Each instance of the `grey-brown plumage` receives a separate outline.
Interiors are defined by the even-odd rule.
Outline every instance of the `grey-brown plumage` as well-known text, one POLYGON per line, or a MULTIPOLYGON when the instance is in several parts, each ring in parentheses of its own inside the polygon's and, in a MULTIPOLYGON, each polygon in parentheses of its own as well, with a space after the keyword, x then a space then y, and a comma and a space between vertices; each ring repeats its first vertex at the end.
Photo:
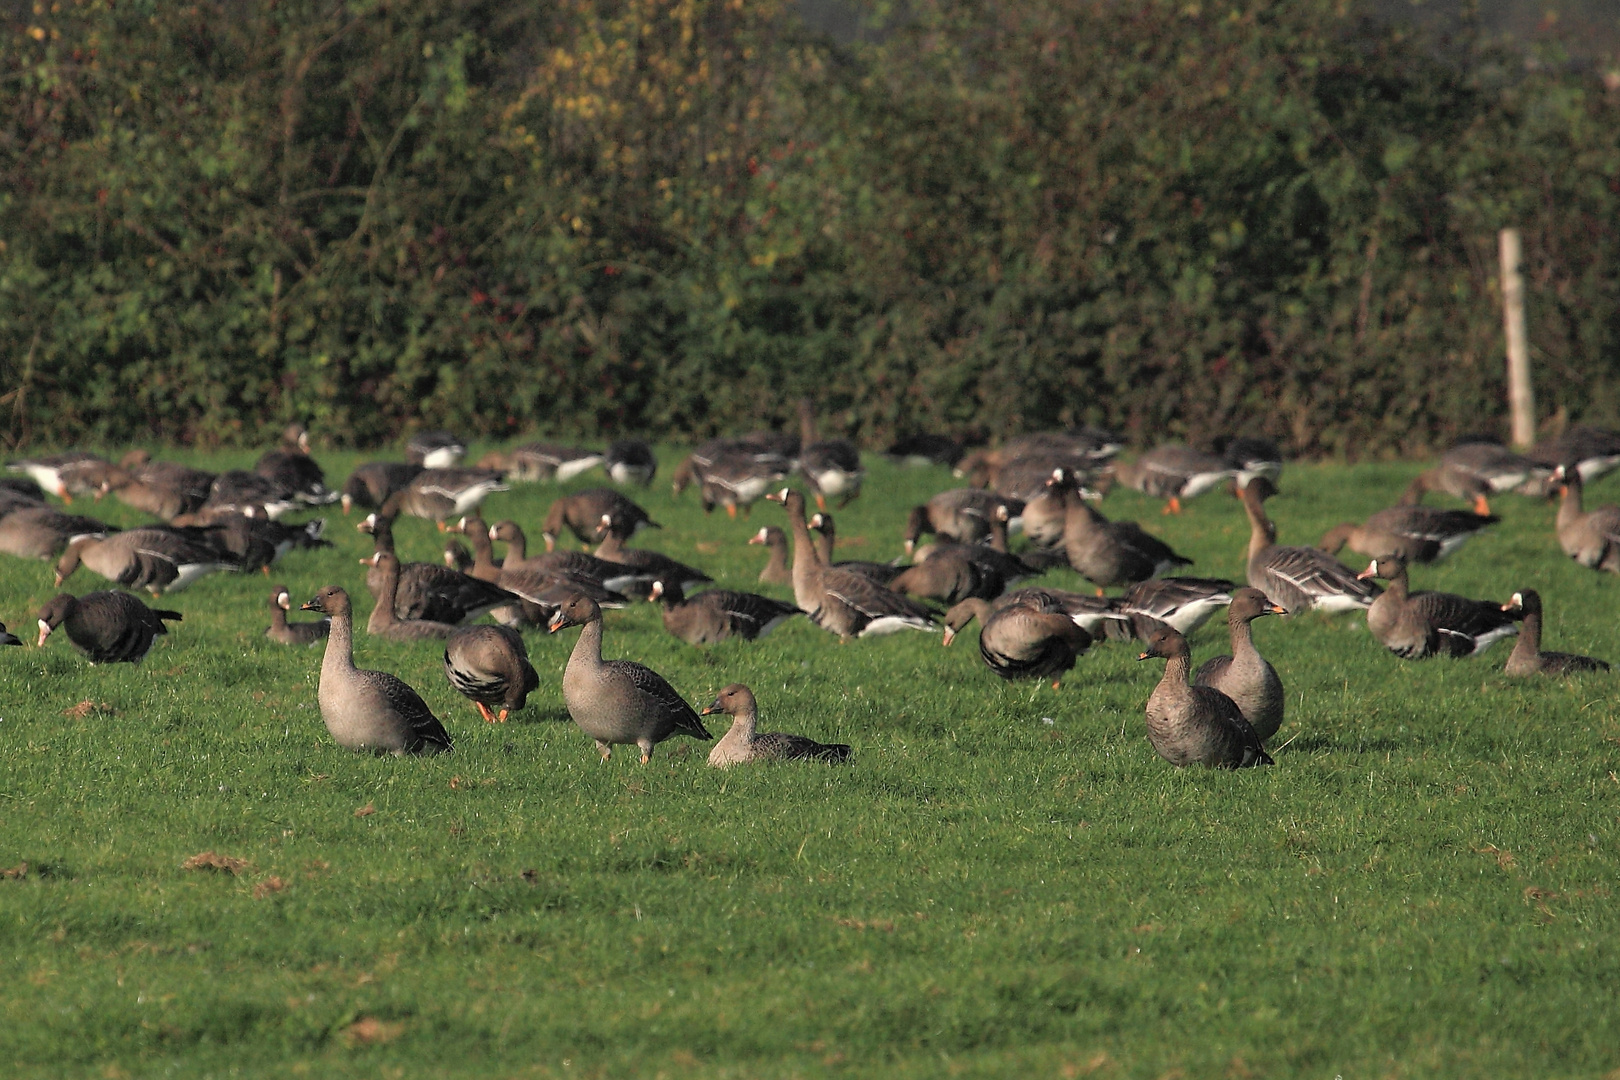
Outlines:
POLYGON ((711 704, 702 711, 703 716, 722 712, 733 717, 733 725, 711 750, 708 759, 709 766, 720 768, 766 761, 817 760, 833 763, 845 763, 852 759, 852 748, 846 744, 823 744, 803 736, 773 732, 757 733, 757 704, 751 689, 740 683, 724 687, 711 704))
POLYGON ((1166 577, 1149 579, 1131 586, 1120 598, 1122 609, 1133 617, 1131 625, 1134 635, 1146 641, 1152 634, 1142 632, 1142 627, 1161 623, 1172 627, 1186 636, 1201 626, 1217 611, 1231 603, 1233 583, 1229 580, 1188 577, 1166 577))
POLYGON ((1260 655, 1253 642, 1251 625, 1254 620, 1269 614, 1285 614, 1284 609, 1272 603, 1257 589, 1247 587, 1237 591, 1231 599, 1228 616, 1232 654, 1212 657, 1199 667, 1193 680, 1195 684, 1216 689, 1235 702, 1261 741, 1269 740, 1280 727, 1284 717, 1284 688, 1273 666, 1260 655))
POLYGON ((1446 593, 1424 591, 1410 592, 1406 565, 1396 558, 1374 559, 1361 576, 1384 578, 1390 585, 1367 609, 1367 627, 1376 639, 1392 652, 1406 659, 1423 659, 1433 656, 1466 657, 1478 654, 1495 641, 1518 632, 1516 621, 1497 604, 1446 593))
POLYGON ((1488 496, 1521 486, 1537 475, 1546 477, 1549 470, 1524 456, 1514 453, 1498 444, 1486 442, 1469 442, 1455 447, 1442 454, 1440 465, 1419 475, 1398 500, 1403 505, 1419 504, 1426 492, 1442 492, 1471 503, 1475 514, 1490 515, 1488 496))
POLYGON ((1556 532, 1561 547, 1570 558, 1588 568, 1620 574, 1620 506, 1609 504, 1587 512, 1583 506, 1583 482, 1579 470, 1560 467, 1553 473, 1552 482, 1561 499, 1556 521, 1556 532))
POLYGON ((1234 478, 1238 472, 1221 457, 1205 453, 1180 444, 1163 444, 1142 454, 1135 462, 1114 465, 1115 476, 1123 484, 1150 496, 1166 500, 1165 513, 1181 513, 1181 499, 1190 499, 1234 478))
POLYGON ((1521 615, 1522 625, 1518 640, 1505 665, 1504 672, 1511 676, 1550 675, 1561 676, 1587 672, 1607 672, 1611 668, 1607 662, 1583 655, 1540 650, 1543 615, 1542 601, 1537 591, 1525 589, 1515 593, 1508 603, 1502 605, 1502 611, 1521 615))
POLYGON ((119 530, 94 518, 64 513, 48 506, 33 506, 12 511, 0 519, 0 552, 24 558, 49 559, 58 556, 73 539, 80 536, 89 536, 101 539, 119 530))
POLYGON ((981 658, 994 673, 1004 679, 1051 679, 1053 688, 1057 690, 1062 675, 1073 668, 1077 657, 1089 649, 1094 639, 1047 593, 1041 590, 1025 590, 1020 602, 996 605, 977 597, 960 601, 946 613, 943 645, 949 646, 957 634, 977 617, 981 624, 979 647, 981 658))
POLYGON ((378 551, 368 560, 364 560, 378 571, 379 580, 375 604, 366 626, 369 634, 399 641, 410 641, 448 638, 457 627, 451 623, 417 619, 399 619, 396 614, 396 595, 400 578, 400 565, 396 556, 390 552, 378 551))
POLYGON ((998 575, 986 572, 963 549, 964 545, 952 545, 948 548, 937 548, 924 560, 906 568, 888 582, 887 587, 897 593, 918 598, 934 600, 949 606, 971 597, 993 599, 1005 591, 1007 581, 998 575))
MULTIPOLYGON (((887 585, 906 568, 886 563, 858 560, 834 561, 834 551, 836 544, 836 525, 831 515, 826 513, 819 513, 809 518, 808 527, 818 535, 818 550, 823 563, 866 577, 880 584, 887 585)), ((783 550, 785 556, 785 535, 776 530, 782 536, 783 550)))
POLYGON ((1343 523, 1325 533, 1318 547, 1330 554, 1336 554, 1345 546, 1370 558, 1395 557, 1409 564, 1435 562, 1447 556, 1483 529, 1500 521, 1499 517, 1458 510, 1441 510, 1417 504, 1395 506, 1374 513, 1363 524, 1343 523))
POLYGON ((790 459, 776 450, 735 440, 712 440, 691 453, 677 469, 672 481, 672 494, 677 495, 693 482, 699 485, 702 505, 706 513, 722 505, 730 517, 735 518, 739 508, 750 512, 751 505, 765 494, 771 485, 789 473, 793 467, 790 459))
POLYGON ((712 644, 733 637, 756 640, 801 611, 795 606, 757 594, 730 590, 709 590, 687 597, 679 580, 654 580, 650 586, 649 599, 662 603, 662 618, 667 631, 674 636, 692 645, 712 644))
POLYGON ((1190 652, 1185 638, 1173 629, 1165 626, 1154 634, 1139 660, 1155 657, 1167 659, 1166 671, 1147 701, 1145 712, 1149 742, 1161 757, 1178 768, 1193 764, 1232 769, 1275 764, 1237 704, 1215 688, 1190 684, 1190 652))
POLYGON ((173 462, 153 461, 144 450, 134 450, 124 456, 119 466, 109 466, 101 473, 100 494, 112 494, 125 504, 141 512, 166 520, 197 511, 207 503, 216 477, 213 473, 195 469, 173 462))
POLYGON ((1223 436, 1214 439, 1213 450, 1235 474, 1235 481, 1240 488, 1256 477, 1264 477, 1275 484, 1279 480, 1283 465, 1283 456, 1279 446, 1273 439, 1259 436, 1223 436))
POLYGON ((467 449, 465 441, 450 431, 442 429, 415 433, 406 443, 406 454, 408 462, 430 469, 451 469, 456 467, 466 455, 467 449))
POLYGON ((331 626, 320 675, 318 702, 327 729, 339 746, 356 751, 399 755, 440 753, 452 750, 452 738, 418 693, 391 673, 356 668, 353 661, 352 644, 353 620, 349 596, 338 586, 326 586, 301 608, 329 615, 331 626))
POLYGON ((903 534, 906 553, 910 554, 923 534, 932 534, 963 543, 984 543, 990 538, 991 520, 997 508, 1005 507, 1012 518, 1017 518, 1025 508, 1022 501, 977 488, 956 488, 937 494, 926 503, 911 510, 903 534))
POLYGON ((23 478, 0 477, 0 518, 22 510, 38 509, 47 506, 42 493, 35 494, 39 487, 31 479, 23 478))
POLYGON ((491 452, 479 461, 479 467, 503 471, 509 479, 527 482, 565 482, 603 462, 603 454, 582 447, 546 442, 531 442, 506 451, 491 452))
POLYGON ((276 520, 300 505, 292 489, 279 481, 247 470, 229 470, 215 476, 208 498, 198 510, 232 511, 276 520))
POLYGON ((1578 425, 1568 429, 1557 437, 1538 442, 1525 453, 1525 457, 1546 470, 1562 466, 1579 471, 1583 482, 1590 482, 1620 466, 1620 432, 1593 426, 1578 425))
POLYGON ((347 515, 355 505, 371 509, 381 506, 396 492, 405 488, 424 468, 418 464, 399 462, 371 462, 357 466, 344 483, 340 495, 343 512, 347 515))
POLYGON ((1278 545, 1276 526, 1265 513, 1264 500, 1277 494, 1275 487, 1265 477, 1257 477, 1239 492, 1251 525, 1247 567, 1248 583, 1292 614, 1314 608, 1329 612, 1366 609, 1381 592, 1376 585, 1359 577, 1351 569, 1317 548, 1278 545))
POLYGON ((266 636, 277 643, 287 645, 312 645, 324 640, 330 633, 330 619, 324 617, 314 622, 289 622, 287 614, 291 609, 291 597, 286 585, 277 585, 270 595, 271 625, 266 631, 266 636))
POLYGON ((1147 533, 1132 521, 1111 521, 1092 508, 1077 488, 1065 489, 1066 518, 1063 544, 1071 567, 1101 588, 1134 583, 1169 572, 1181 566, 1191 565, 1192 561, 1178 554, 1163 541, 1147 533))
POLYGON ((610 443, 606 449, 602 459, 602 467, 612 481, 623 484, 634 483, 644 487, 649 485, 656 474, 658 463, 653 449, 645 440, 637 438, 619 438, 610 443))
POLYGON ((443 660, 445 673, 452 686, 471 701, 487 722, 505 722, 511 713, 523 709, 528 694, 538 689, 538 675, 529 660, 526 647, 520 634, 505 627, 475 626, 457 629, 447 640, 443 660))
MULTIPOLYGON (((492 538, 495 530, 485 526, 480 518, 463 518, 452 530, 466 534, 474 550, 471 566, 463 571, 481 580, 491 582, 521 598, 523 602, 515 606, 502 606, 491 609, 491 616, 505 626, 544 626, 558 608, 577 593, 589 596, 604 608, 626 606, 628 599, 623 594, 605 587, 596 579, 566 566, 524 561, 497 563, 493 557, 492 538)), ((560 564, 576 553, 556 552, 543 557, 560 564)))
POLYGON ((134 529, 99 539, 92 536, 81 536, 68 545, 57 565, 55 581, 58 587, 82 565, 119 585, 133 589, 146 589, 154 595, 182 590, 199 578, 213 572, 235 570, 235 562, 230 556, 188 531, 155 526, 134 529))
MULTIPOLYGON (((396 618, 456 624, 498 607, 518 602, 514 596, 497 585, 434 563, 412 562, 401 565, 394 610, 396 618)), ((376 551, 396 554, 392 534, 392 518, 374 513, 356 527, 372 533, 376 551)), ((382 587, 381 572, 374 563, 367 572, 366 581, 368 589, 375 597, 382 587)))
POLYGON ((542 534, 549 552, 565 528, 583 542, 596 542, 606 535, 623 540, 629 538, 644 527, 661 528, 644 509, 620 493, 607 488, 592 488, 553 501, 544 522, 542 534))
POLYGON ((663 677, 643 665, 629 661, 604 661, 601 654, 602 624, 601 609, 589 597, 578 596, 565 605, 553 616, 548 629, 554 633, 567 626, 582 626, 562 679, 563 698, 572 718, 582 731, 594 739, 601 758, 607 761, 613 745, 637 745, 644 765, 649 761, 656 744, 678 733, 707 741, 712 737, 694 710, 663 677))
POLYGON ((712 582, 712 577, 704 572, 656 551, 626 548, 617 533, 610 533, 602 541, 594 555, 599 559, 625 567, 635 573, 635 583, 625 587, 633 593, 644 594, 654 580, 662 580, 667 584, 679 584, 683 589, 712 582))
POLYGON ((848 439, 820 439, 817 435, 814 405, 808 398, 803 398, 798 406, 801 429, 798 467, 811 489, 819 509, 826 510, 826 496, 839 496, 841 507, 859 495, 865 471, 861 463, 859 449, 848 439))
POLYGON ((501 473, 478 469, 428 468, 418 473, 402 488, 391 494, 376 511, 379 516, 396 517, 400 514, 435 521, 442 532, 447 519, 466 515, 479 506, 490 493, 508 490, 501 473))
POLYGON ((264 453, 255 464, 253 472, 287 489, 299 501, 313 505, 324 505, 338 500, 340 494, 327 488, 323 470, 310 454, 310 444, 307 431, 302 424, 294 423, 285 428, 280 446, 264 453))
POLYGON ((43 647, 51 634, 59 627, 65 630, 70 641, 92 664, 141 661, 149 651, 156 636, 167 634, 164 621, 180 621, 182 616, 179 612, 151 609, 132 594, 114 591, 98 591, 76 598, 68 594, 59 594, 41 608, 38 615, 39 634, 38 645, 43 647))
POLYGON ((17 460, 7 464, 8 471, 26 473, 43 489, 71 504, 73 494, 93 493, 103 482, 110 463, 96 455, 84 452, 69 452, 61 454, 17 460))
POLYGON ((767 526, 762 528, 746 542, 751 545, 757 544, 766 546, 769 553, 767 564, 761 571, 758 580, 763 583, 786 585, 791 583, 791 572, 787 559, 787 536, 779 527, 767 526))

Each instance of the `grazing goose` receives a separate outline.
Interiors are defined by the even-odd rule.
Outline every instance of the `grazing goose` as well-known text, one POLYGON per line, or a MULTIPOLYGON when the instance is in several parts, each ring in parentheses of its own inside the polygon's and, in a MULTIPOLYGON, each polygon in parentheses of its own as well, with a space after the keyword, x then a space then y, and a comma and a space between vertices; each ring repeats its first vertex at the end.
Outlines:
MULTIPOLYGON (((490 582, 434 563, 412 562, 400 566, 394 610, 395 618, 403 620, 420 620, 457 624, 492 609, 517 603, 516 596, 490 582)), ((396 555, 392 532, 392 518, 373 514, 357 526, 359 530, 372 532, 375 551, 396 555)), ((383 583, 383 572, 374 562, 367 571, 366 585, 374 597, 379 596, 383 583)))
POLYGON ((846 641, 850 638, 895 632, 904 629, 930 631, 936 628, 926 607, 856 574, 823 565, 810 536, 804 513, 804 495, 786 487, 766 497, 784 505, 793 537, 792 581, 797 605, 818 625, 846 641))
POLYGON ((620 537, 614 533, 604 538, 595 553, 596 558, 626 567, 636 572, 636 584, 626 587, 633 592, 646 593, 655 579, 661 579, 668 585, 679 584, 683 589, 713 582, 713 578, 701 571, 655 551, 625 548, 620 537))
POLYGON ((544 626, 558 608, 576 594, 588 595, 602 607, 624 607, 629 602, 624 595, 605 587, 595 578, 565 565, 574 553, 554 553, 533 564, 508 559, 504 565, 494 560, 492 545, 494 529, 486 529, 481 520, 464 518, 454 530, 467 534, 474 550, 470 572, 472 576, 491 582, 523 599, 523 604, 493 608, 490 615, 505 626, 544 626), (548 565, 546 560, 553 560, 562 565, 548 565))
POLYGON ((327 729, 337 744, 349 750, 401 756, 408 754, 436 754, 453 750, 451 737, 417 692, 393 674, 356 668, 352 657, 352 612, 349 595, 338 586, 326 586, 300 608, 330 616, 331 626, 320 675, 317 700, 327 729))
POLYGON ((1551 470, 1559 466, 1578 469, 1583 482, 1590 482, 1620 466, 1620 433, 1592 426, 1574 426, 1556 438, 1539 442, 1525 453, 1526 457, 1540 467, 1551 470))
POLYGON ((1497 444, 1488 442, 1466 442, 1442 454, 1440 465, 1419 475, 1398 500, 1403 505, 1418 505, 1426 492, 1440 491, 1470 502, 1475 514, 1490 515, 1488 496, 1524 485, 1534 475, 1546 476, 1548 471, 1526 457, 1514 453, 1497 444))
POLYGON ((712 767, 722 768, 761 761, 819 760, 831 763, 843 763, 851 760, 852 748, 845 744, 823 744, 802 736, 783 733, 756 733, 757 707, 755 697, 747 686, 739 683, 725 687, 711 704, 701 712, 704 716, 725 712, 733 717, 733 725, 711 750, 707 763, 712 767))
POLYGON ((1421 505, 1405 505, 1388 508, 1371 515, 1364 524, 1344 523, 1328 531, 1318 546, 1328 554, 1336 554, 1347 545, 1354 551, 1370 557, 1393 556, 1409 563, 1431 563, 1444 558, 1486 527, 1499 522, 1500 517, 1457 510, 1439 510, 1421 505))
POLYGON ((1583 480, 1579 471, 1559 466, 1553 473, 1552 482, 1561 499, 1556 521, 1557 536, 1566 555, 1588 568, 1620 573, 1620 506, 1608 504, 1589 512, 1583 509, 1583 480))
POLYGON ((266 636, 276 643, 287 645, 313 645, 325 639, 330 631, 330 619, 324 617, 315 622, 289 622, 287 614, 291 609, 291 597, 286 585, 277 585, 270 595, 271 625, 266 631, 266 636))
POLYGON ((748 513, 752 504, 764 495, 772 484, 788 474, 793 466, 789 459, 777 453, 753 449, 723 449, 711 456, 704 455, 701 449, 692 453, 677 471, 671 492, 677 494, 693 481, 699 483, 702 506, 707 514, 716 506, 724 506, 730 518, 735 518, 739 507, 748 513))
POLYGON ((1043 587, 1031 587, 1010 592, 991 602, 991 609, 996 610, 1012 605, 1020 605, 1037 609, 1062 612, 1095 640, 1100 640, 1111 627, 1128 624, 1130 617, 1124 610, 1120 600, 1043 587))
POLYGON ((1081 481, 1090 475, 1076 459, 1067 456, 1043 454, 1018 458, 1008 462, 995 472, 991 488, 997 494, 1014 503, 1027 503, 1047 494, 1049 480, 1058 472, 1081 481))
POLYGON ((1284 716, 1284 688, 1273 666, 1260 655, 1253 642, 1251 625, 1254 620, 1269 614, 1285 614, 1284 609, 1272 603, 1257 589, 1245 587, 1233 594, 1228 612, 1228 622, 1232 653, 1211 658, 1198 668, 1193 680, 1194 684, 1214 688, 1235 702, 1261 742, 1270 739, 1280 727, 1284 716))
POLYGON ((571 717, 584 733, 593 738, 603 762, 609 758, 612 745, 638 745, 643 765, 650 761, 654 746, 677 733, 707 741, 712 738, 696 713, 662 676, 640 664, 625 660, 603 661, 601 651, 603 629, 601 610, 589 597, 576 596, 552 617, 548 627, 552 634, 570 625, 584 627, 570 655, 562 680, 563 697, 571 717))
POLYGON ((687 598, 680 581, 654 580, 649 591, 649 600, 661 601, 663 623, 670 634, 692 645, 712 644, 734 636, 753 641, 762 637, 788 618, 801 614, 797 607, 757 594, 719 589, 704 591, 687 598))
POLYGON ((888 581, 887 587, 898 593, 935 600, 949 606, 971 597, 993 599, 1002 595, 1010 585, 1034 574, 1015 558, 979 545, 938 544, 918 549, 918 561, 888 581))
POLYGON ((1169 572, 1180 566, 1191 565, 1192 561, 1178 554, 1162 541, 1147 533, 1132 521, 1110 521, 1092 508, 1077 488, 1065 488, 1066 517, 1064 546, 1070 565, 1099 588, 1134 583, 1169 572))
POLYGON ((458 692, 470 699, 486 723, 506 722, 510 714, 524 708, 528 694, 538 690, 538 675, 529 660, 525 644, 520 634, 505 627, 475 626, 457 629, 447 640, 443 661, 446 678, 458 692))
MULTIPOLYGON (((1143 619, 1168 625, 1187 636, 1201 626, 1217 611, 1231 603, 1233 583, 1227 580, 1186 577, 1152 578, 1131 586, 1120 598, 1122 610, 1141 619, 1132 619, 1132 626, 1143 619)), ((1136 626, 1135 635, 1145 641, 1151 634, 1136 626)))
POLYGON ((617 491, 604 488, 593 488, 554 500, 544 520, 542 534, 547 551, 554 550, 556 542, 565 527, 580 541, 587 543, 599 540, 604 533, 627 540, 643 528, 661 528, 643 508, 617 491))
POLYGON ((1121 483, 1150 496, 1167 500, 1164 513, 1182 513, 1181 500, 1193 498, 1236 476, 1237 472, 1220 457, 1204 453, 1180 444, 1165 444, 1148 451, 1131 464, 1114 464, 1114 474, 1121 483))
POLYGON ((509 479, 528 482, 545 481, 567 482, 603 461, 603 454, 580 447, 544 442, 532 442, 518 447, 508 452, 492 452, 479 461, 480 468, 505 472, 509 479))
POLYGON ((1279 447, 1274 440, 1265 437, 1233 436, 1221 436, 1214 441, 1213 448, 1227 466, 1235 471, 1235 480, 1239 487, 1245 486, 1253 478, 1264 477, 1274 484, 1279 480, 1283 465, 1282 455, 1279 447))
POLYGON ((312 505, 324 505, 338 500, 341 495, 326 488, 324 472, 309 454, 310 445, 307 430, 300 424, 294 423, 284 431, 280 446, 263 454, 255 465, 254 472, 291 492, 293 499, 312 505))
POLYGON ((370 462, 356 467, 344 484, 340 495, 343 512, 347 515, 355 505, 373 509, 381 506, 396 492, 404 489, 424 468, 418 464, 391 462, 370 462))
POLYGON ((644 487, 649 486, 657 471, 657 458, 647 441, 635 438, 621 438, 610 443, 603 457, 603 468, 613 482, 623 484, 634 483, 644 487))
POLYGON ((1515 593, 1509 602, 1501 606, 1504 612, 1518 613, 1522 620, 1522 629, 1503 671, 1510 676, 1546 675, 1567 675, 1591 671, 1609 671, 1611 666, 1607 662, 1587 656, 1560 652, 1542 651, 1540 647, 1543 609, 1539 595, 1536 591, 1527 589, 1515 593))
POLYGON ((366 627, 369 634, 399 641, 410 641, 446 638, 456 630, 456 626, 449 623, 417 619, 399 619, 395 613, 396 596, 400 577, 400 563, 395 555, 386 551, 379 551, 361 562, 374 568, 380 577, 375 604, 366 627))
POLYGON ((840 506, 846 505, 859 494, 865 472, 861 464, 858 448, 848 439, 819 440, 817 436, 814 406, 809 398, 801 398, 798 405, 801 432, 798 458, 799 468, 809 483, 819 509, 826 510, 826 496, 842 496, 840 506))
POLYGON ((32 480, 22 479, 0 478, 0 517, 22 510, 40 508, 46 506, 42 492, 37 495, 33 493, 39 489, 32 480))
POLYGON ((921 537, 926 534, 932 534, 962 543, 985 543, 991 535, 991 522, 998 508, 1005 508, 1011 520, 1016 520, 1026 510, 1023 502, 976 488, 958 488, 937 494, 925 504, 911 509, 903 536, 906 554, 910 555, 921 537))
POLYGON ((109 466, 103 471, 97 497, 112 493, 121 502, 141 512, 166 520, 197 511, 207 503, 215 480, 215 474, 168 462, 150 461, 144 451, 132 451, 119 466, 109 466))
POLYGON ((1060 604, 1046 602, 1040 590, 1029 590, 1023 601, 996 606, 977 596, 958 602, 946 612, 943 644, 949 646, 959 632, 976 617, 982 623, 978 651, 989 668, 1003 679, 1052 679, 1052 689, 1059 689, 1062 674, 1072 669, 1078 656, 1090 648, 1094 638, 1063 610, 1060 604))
POLYGON ((56 567, 55 583, 58 588, 82 565, 112 582, 130 589, 146 589, 154 595, 181 591, 202 576, 219 571, 233 571, 237 568, 232 557, 188 532, 153 526, 134 529, 99 539, 92 536, 80 536, 69 544, 56 567))
POLYGON ((182 621, 182 614, 173 611, 152 609, 127 592, 98 591, 76 598, 64 592, 47 602, 38 613, 38 646, 43 647, 51 634, 59 627, 64 629, 73 645, 93 664, 141 661, 149 651, 156 636, 167 634, 164 621, 182 621))
POLYGON ((909 467, 925 467, 931 465, 955 466, 966 452, 967 438, 959 435, 955 436, 924 433, 899 437, 884 451, 885 455, 897 464, 909 467))
POLYGON ((93 493, 103 481, 111 464, 97 455, 81 452, 72 452, 16 461, 7 465, 8 471, 27 474, 44 490, 71 504, 73 494, 93 493))
POLYGON ((20 646, 23 644, 22 640, 15 635, 7 631, 3 623, 0 623, 0 646, 20 646))
POLYGON ((1504 612, 1501 605, 1446 593, 1424 591, 1410 592, 1406 564, 1396 558, 1375 558, 1361 576, 1383 578, 1390 584, 1367 610, 1367 626, 1376 639, 1397 656, 1407 659, 1423 659, 1438 655, 1456 658, 1477 655, 1499 639, 1519 632, 1513 617, 1504 612))
MULTIPOLYGON (((644 593, 648 583, 636 568, 599 558, 587 552, 551 551, 530 558, 526 557, 526 541, 522 530, 512 521, 504 520, 491 527, 488 534, 491 540, 505 543, 509 546, 502 570, 530 569, 549 574, 562 573, 580 575, 594 582, 600 587, 619 593, 638 589, 644 593)), ((592 596, 600 605, 604 602, 598 597, 592 596)))
POLYGON ((1379 593, 1379 588, 1318 548, 1277 545, 1276 526, 1265 514, 1264 500, 1276 494, 1276 488, 1265 477, 1257 477, 1242 489, 1240 495, 1251 524, 1247 566, 1247 582, 1291 614, 1311 609, 1333 612, 1368 608, 1379 593))
POLYGON ((291 489, 276 481, 247 470, 230 470, 215 476, 209 495, 198 512, 235 512, 276 520, 300 506, 291 489))
POLYGON ((758 579, 761 583, 782 584, 791 584, 791 573, 787 560, 787 538, 783 530, 774 526, 767 526, 762 528, 746 542, 751 545, 757 544, 766 546, 769 552, 769 558, 758 579))
MULTIPOLYGON (((904 567, 883 563, 859 560, 834 561, 833 555, 836 544, 836 525, 831 515, 826 513, 819 513, 809 518, 808 527, 818 535, 818 549, 822 563, 866 577, 885 586, 903 571, 904 567)), ((783 550, 785 556, 785 534, 783 540, 783 550)))
POLYGON ((171 521, 171 527, 186 527, 190 533, 203 539, 234 559, 237 569, 247 572, 261 569, 268 577, 268 567, 282 558, 295 547, 307 549, 330 548, 333 544, 323 538, 325 519, 317 519, 295 526, 228 511, 180 515, 171 521))
POLYGON ((1149 742, 1162 758, 1178 768, 1194 764, 1232 769, 1275 764, 1237 704, 1215 688, 1190 684, 1190 650, 1183 635, 1165 626, 1154 633, 1139 660, 1157 657, 1168 660, 1164 675, 1148 699, 1145 712, 1149 742))
POLYGON ((435 521, 442 532, 447 518, 464 516, 480 505, 490 493, 509 490, 500 473, 477 469, 428 468, 420 472, 403 488, 394 492, 378 509, 378 516, 395 517, 402 513, 415 517, 435 521))
POLYGON ((32 506, 10 512, 0 519, 0 552, 29 559, 50 559, 58 556, 73 539, 84 535, 102 539, 119 530, 93 518, 67 514, 46 506, 32 506))
POLYGON ((456 468, 467 453, 465 442, 449 431, 436 430, 416 433, 408 442, 406 448, 407 460, 426 469, 450 470, 456 468))

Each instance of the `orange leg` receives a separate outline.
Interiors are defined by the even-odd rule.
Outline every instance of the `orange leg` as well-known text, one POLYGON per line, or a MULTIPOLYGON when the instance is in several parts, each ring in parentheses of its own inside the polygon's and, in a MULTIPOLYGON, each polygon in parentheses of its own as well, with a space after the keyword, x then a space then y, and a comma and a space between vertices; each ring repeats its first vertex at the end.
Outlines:
POLYGON ((262 566, 261 569, 264 577, 268 579, 270 575, 269 572, 269 567, 267 563, 266 565, 262 566))
POLYGON ((1105 591, 1100 587, 1096 589, 1096 596, 1099 598, 1105 598, 1105 591))
POLYGON ((509 714, 509 710, 505 708, 501 709, 496 718, 496 722, 504 723, 507 722, 509 714))
POLYGON ((483 702, 475 701, 474 704, 481 717, 488 723, 496 723, 496 718, 491 713, 487 706, 483 702))
POLYGON ((443 533, 447 531, 447 527, 444 521, 437 521, 437 528, 439 532, 443 533))
POLYGON ((71 493, 65 487, 60 491, 60 496, 66 505, 71 505, 73 501, 71 493))
POLYGON ((1473 508, 1475 513, 1483 516, 1491 514, 1487 498, 1483 495, 1477 495, 1474 500, 1474 504, 1473 508))
POLYGON ((737 516, 737 508, 735 504, 726 503, 726 509, 729 517, 734 520, 737 516))
POLYGON ((1053 690, 1055 691, 1060 689, 1060 680, 1055 679, 1051 685, 1053 690))
POLYGON ((824 496, 819 491, 815 496, 818 509, 824 512, 827 508, 824 496))

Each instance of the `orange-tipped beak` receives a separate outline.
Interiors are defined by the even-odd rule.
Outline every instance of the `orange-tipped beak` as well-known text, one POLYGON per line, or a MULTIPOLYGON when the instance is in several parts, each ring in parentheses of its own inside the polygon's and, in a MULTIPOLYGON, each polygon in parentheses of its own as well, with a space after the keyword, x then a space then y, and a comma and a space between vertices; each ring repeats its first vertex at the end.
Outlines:
POLYGON ((942 645, 947 647, 950 646, 956 635, 957 631, 952 628, 947 626, 944 630, 942 640, 942 645))
POLYGON ((567 616, 560 610, 553 615, 549 621, 547 627, 548 633, 556 633, 567 625, 567 616))

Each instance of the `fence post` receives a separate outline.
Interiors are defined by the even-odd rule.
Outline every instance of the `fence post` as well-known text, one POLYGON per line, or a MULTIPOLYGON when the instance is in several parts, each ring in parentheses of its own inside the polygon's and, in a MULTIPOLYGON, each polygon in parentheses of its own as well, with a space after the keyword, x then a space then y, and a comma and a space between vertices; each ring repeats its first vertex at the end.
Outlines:
POLYGON ((1518 229, 1507 228, 1500 231, 1499 246, 1504 307, 1504 323, 1508 368, 1508 393, 1511 415, 1513 444, 1521 449, 1535 441, 1535 409, 1531 379, 1524 304, 1524 285, 1521 271, 1522 253, 1521 235, 1518 229))

